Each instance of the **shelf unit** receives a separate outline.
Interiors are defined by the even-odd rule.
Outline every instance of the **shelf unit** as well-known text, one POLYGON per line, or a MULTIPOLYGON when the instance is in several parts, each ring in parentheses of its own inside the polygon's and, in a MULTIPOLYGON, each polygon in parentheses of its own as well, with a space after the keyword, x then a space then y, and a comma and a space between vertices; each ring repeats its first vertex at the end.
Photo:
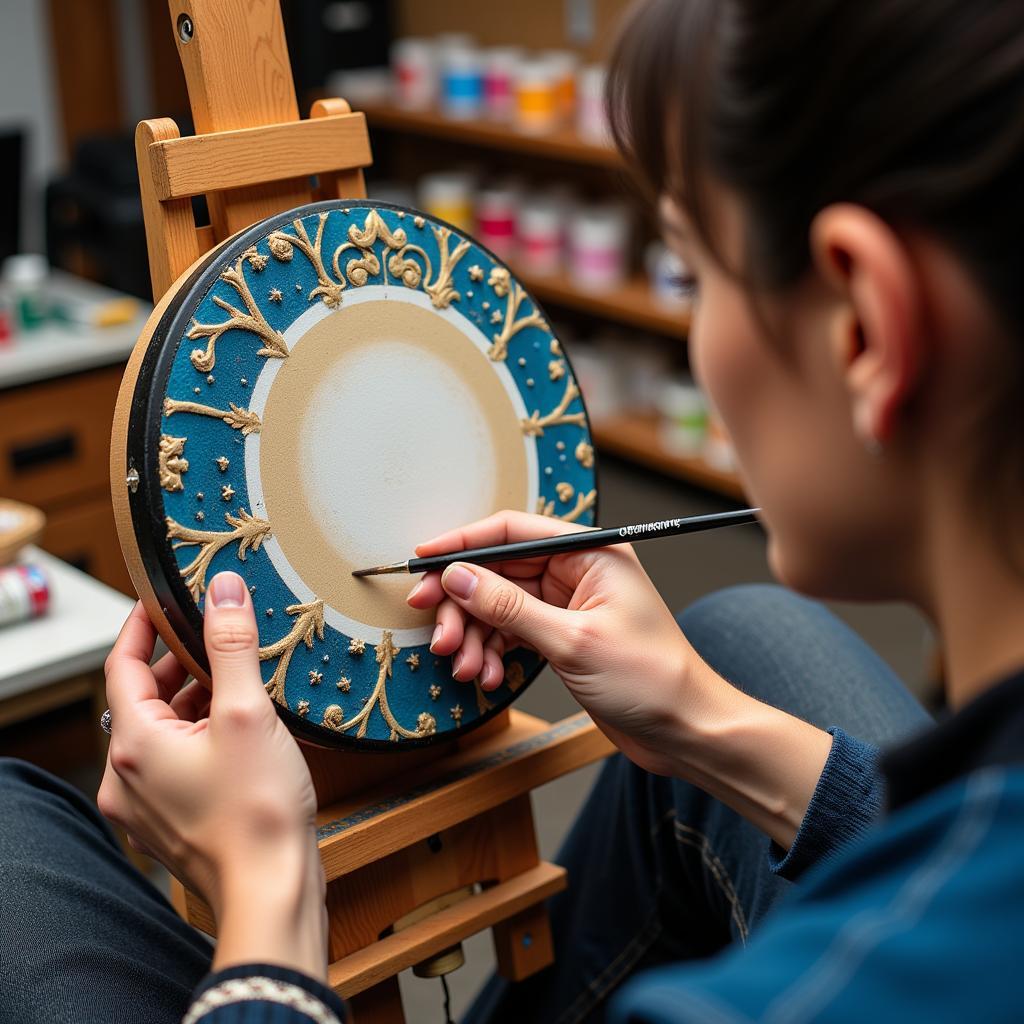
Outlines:
MULTIPOLYGON (((442 139, 471 146, 611 171, 625 170, 618 152, 610 146, 584 140, 570 127, 543 134, 527 134, 510 125, 480 120, 452 120, 435 110, 408 111, 387 103, 365 103, 361 106, 367 117, 371 133, 376 129, 433 139, 442 139)), ((600 317, 678 340, 687 338, 690 327, 690 311, 685 305, 670 305, 658 300, 643 275, 636 275, 617 288, 598 291, 581 290, 566 274, 536 275, 516 270, 518 278, 541 302, 600 317)), ((712 467, 699 457, 682 457, 668 450, 662 443, 656 418, 624 413, 593 425, 594 442, 600 449, 737 500, 743 500, 743 491, 735 475, 712 467)))
POLYGON ((406 110, 389 103, 362 103, 360 108, 366 114, 371 131, 376 127, 431 138, 439 138, 470 145, 620 171, 625 167, 617 151, 609 145, 587 141, 569 127, 541 134, 526 133, 509 124, 477 119, 452 119, 435 110, 415 111, 406 110))
POLYGON ((740 501, 746 501, 742 487, 735 473, 715 468, 698 456, 683 456, 668 450, 661 440, 656 416, 625 413, 605 418, 592 424, 592 436, 599 449, 638 463, 740 501))

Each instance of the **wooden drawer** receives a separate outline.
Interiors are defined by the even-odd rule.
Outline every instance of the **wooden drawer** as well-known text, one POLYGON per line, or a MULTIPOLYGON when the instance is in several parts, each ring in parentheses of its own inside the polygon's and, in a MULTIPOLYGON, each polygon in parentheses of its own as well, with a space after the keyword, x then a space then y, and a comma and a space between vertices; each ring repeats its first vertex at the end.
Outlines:
POLYGON ((115 366, 71 377, 26 386, 0 393, 0 494, 48 509, 80 495, 108 492, 109 447, 112 419, 123 367, 115 366))
POLYGON ((110 500, 104 497, 70 505, 50 515, 40 542, 41 547, 99 580, 131 596, 135 595, 123 558, 116 532, 110 500))

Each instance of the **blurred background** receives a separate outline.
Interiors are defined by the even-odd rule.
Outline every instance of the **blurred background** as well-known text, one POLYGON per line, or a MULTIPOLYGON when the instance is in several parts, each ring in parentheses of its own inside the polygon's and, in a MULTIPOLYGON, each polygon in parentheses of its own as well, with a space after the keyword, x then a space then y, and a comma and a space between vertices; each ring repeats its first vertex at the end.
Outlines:
MULTIPOLYGON (((653 222, 631 193, 626 169, 608 141, 602 96, 605 59, 628 0, 524 0, 501 6, 472 0, 281 0, 300 110, 323 96, 341 96, 368 116, 375 165, 366 174, 371 198, 419 207, 473 234, 512 267, 544 306, 574 366, 588 406, 600 462, 600 523, 606 525, 725 510, 744 502, 728 442, 688 371, 686 350, 691 298, 685 268, 660 245, 653 222)), ((145 117, 172 116, 187 135, 192 124, 166 0, 5 0, 0 47, 0 566, 0 674, 0 755, 25 756, 95 791, 100 755, 97 717, 104 704, 99 669, 133 595, 116 538, 109 500, 107 458, 113 407, 125 360, 152 306, 133 139, 134 124, 145 117)), ((640 554, 670 606, 679 610, 699 595, 733 583, 768 579, 763 534, 754 527, 640 546, 640 554)), ((932 692, 937 663, 925 623, 907 607, 837 607, 925 700, 932 692)), ((582 771, 535 794, 545 856, 551 856, 585 793, 591 775, 582 771)), ((548 718, 574 710, 556 678, 545 673, 518 705, 548 718)), ((490 967, 487 937, 470 947, 469 965, 451 978, 458 1011, 490 967)), ((438 984, 404 979, 410 1020, 439 1007, 438 984)))

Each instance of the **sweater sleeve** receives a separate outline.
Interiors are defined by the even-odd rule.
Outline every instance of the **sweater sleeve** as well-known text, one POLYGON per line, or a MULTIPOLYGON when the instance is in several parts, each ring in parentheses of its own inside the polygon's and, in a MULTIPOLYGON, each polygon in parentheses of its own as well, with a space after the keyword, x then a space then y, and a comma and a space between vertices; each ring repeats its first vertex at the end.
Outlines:
POLYGON ((789 880, 796 880, 810 867, 830 857, 862 833, 880 816, 884 803, 884 780, 879 768, 879 749, 852 737, 836 727, 828 730, 833 737, 832 747, 796 837, 788 851, 773 843, 768 854, 772 871, 789 880))
POLYGON ((278 1024, 341 1024, 347 1019, 343 1002, 334 992, 320 982, 294 970, 272 965, 255 964, 234 967, 208 975, 195 990, 192 1003, 182 1024, 263 1024, 271 1020, 278 1024))

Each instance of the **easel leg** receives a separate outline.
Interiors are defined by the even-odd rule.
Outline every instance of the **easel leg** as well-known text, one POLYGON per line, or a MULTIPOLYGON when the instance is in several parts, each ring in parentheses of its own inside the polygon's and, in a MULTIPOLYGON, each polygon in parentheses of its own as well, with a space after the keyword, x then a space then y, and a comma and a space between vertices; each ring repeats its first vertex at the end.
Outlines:
POLYGON ((406 1024, 401 999, 398 979, 396 975, 350 998, 348 1002, 350 1013, 350 1020, 355 1024, 406 1024))

